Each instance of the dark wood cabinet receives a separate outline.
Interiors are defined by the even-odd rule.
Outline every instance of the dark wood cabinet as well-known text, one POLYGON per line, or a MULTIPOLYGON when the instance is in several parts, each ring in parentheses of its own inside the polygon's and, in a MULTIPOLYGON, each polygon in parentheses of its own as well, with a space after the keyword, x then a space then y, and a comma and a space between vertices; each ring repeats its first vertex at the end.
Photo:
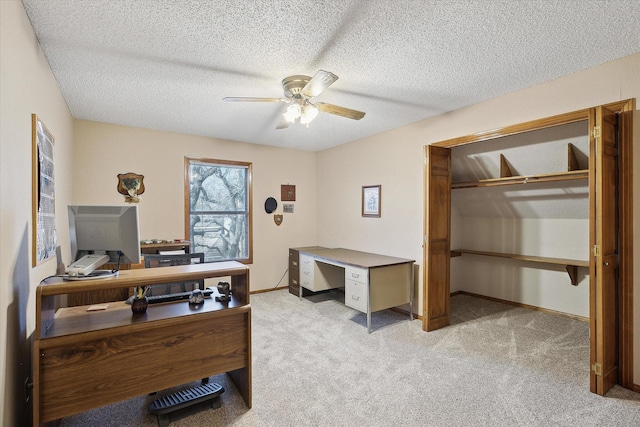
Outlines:
POLYGON ((289 282, 288 286, 290 294, 299 295, 299 250, 290 247, 289 252, 289 282))

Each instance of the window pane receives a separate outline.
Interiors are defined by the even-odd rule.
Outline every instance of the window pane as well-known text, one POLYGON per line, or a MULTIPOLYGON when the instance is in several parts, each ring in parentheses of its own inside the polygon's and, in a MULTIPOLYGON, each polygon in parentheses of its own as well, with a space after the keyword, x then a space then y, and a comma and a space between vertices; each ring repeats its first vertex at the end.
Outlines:
POLYGON ((203 252, 205 255, 205 261, 216 261, 234 259, 248 259, 248 253, 247 241, 248 231, 248 226, 245 215, 215 214, 217 215, 191 215, 190 219, 192 248, 193 252, 203 252))
POLYGON ((250 200, 251 164, 232 162, 188 159, 188 208, 186 215, 192 252, 203 252, 207 262, 216 261, 235 260, 251 262, 250 234, 251 230, 250 217, 250 200))
POLYGON ((191 163, 190 168, 190 199, 191 211, 210 212, 247 211, 247 168, 218 165, 210 165, 199 163, 191 163))

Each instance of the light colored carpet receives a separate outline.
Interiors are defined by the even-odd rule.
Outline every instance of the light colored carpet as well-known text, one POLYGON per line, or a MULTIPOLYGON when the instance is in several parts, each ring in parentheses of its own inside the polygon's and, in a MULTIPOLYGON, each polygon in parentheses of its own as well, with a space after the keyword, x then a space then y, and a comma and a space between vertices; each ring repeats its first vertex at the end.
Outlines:
MULTIPOLYGON (((211 378, 225 387, 221 409, 210 409, 176 421, 171 426, 565 426, 640 426, 640 395, 617 386, 602 398, 589 392, 589 325, 581 321, 461 295, 451 298, 452 326, 429 333, 422 332, 420 320, 409 321, 405 314, 387 310, 373 314, 373 334, 366 334, 366 316, 343 305, 340 301, 343 294, 332 292, 299 300, 284 290, 251 295, 253 346, 253 408, 248 410, 231 382, 223 375, 211 378)), ((61 426, 157 426, 156 418, 147 413, 148 404, 156 397, 143 396, 64 419, 61 426)))

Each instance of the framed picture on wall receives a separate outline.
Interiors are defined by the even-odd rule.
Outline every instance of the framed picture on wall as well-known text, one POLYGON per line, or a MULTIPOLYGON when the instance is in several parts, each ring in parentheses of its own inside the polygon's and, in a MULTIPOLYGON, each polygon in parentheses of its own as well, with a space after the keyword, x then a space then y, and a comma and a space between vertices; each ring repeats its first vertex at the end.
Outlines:
POLYGON ((32 222, 33 226, 32 239, 32 265, 35 266, 55 256, 57 242, 55 226, 55 190, 54 167, 54 137, 36 114, 32 114, 32 222))
POLYGON ((362 217, 381 217, 381 185, 377 185, 373 186, 362 186, 362 217))
POLYGON ((295 201, 296 199, 296 190, 295 185, 281 185, 281 201, 295 201))

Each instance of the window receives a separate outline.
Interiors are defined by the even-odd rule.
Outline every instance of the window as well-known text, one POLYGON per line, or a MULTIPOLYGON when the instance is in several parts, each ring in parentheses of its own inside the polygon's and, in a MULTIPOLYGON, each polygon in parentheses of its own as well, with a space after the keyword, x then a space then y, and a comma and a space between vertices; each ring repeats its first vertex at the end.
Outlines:
POLYGON ((251 192, 251 163, 247 163, 218 160, 185 158, 185 232, 191 244, 191 252, 204 252, 206 262, 235 260, 247 263, 252 263, 251 192))

